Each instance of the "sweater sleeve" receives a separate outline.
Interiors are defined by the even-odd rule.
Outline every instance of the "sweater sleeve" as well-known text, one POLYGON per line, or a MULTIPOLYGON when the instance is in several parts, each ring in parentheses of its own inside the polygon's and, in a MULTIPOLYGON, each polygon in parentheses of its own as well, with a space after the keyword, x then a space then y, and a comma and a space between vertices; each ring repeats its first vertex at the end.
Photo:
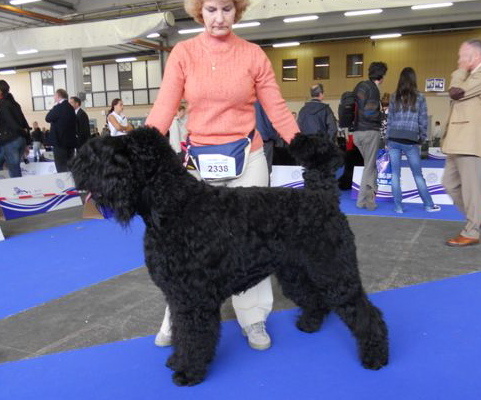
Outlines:
POLYGON ((423 95, 419 95, 421 96, 420 100, 418 116, 419 128, 419 130, 421 142, 425 142, 427 138, 428 115, 427 110, 427 103, 425 98, 423 95))
POLYGON ((258 69, 255 78, 255 84, 256 94, 269 119, 276 130, 285 141, 289 143, 293 139, 295 134, 300 131, 298 126, 293 116, 281 95, 279 87, 277 84, 272 66, 267 56, 262 49, 258 48, 255 55, 258 63, 258 69))
POLYGON ((161 133, 166 134, 172 122, 184 93, 185 77, 182 62, 182 55, 183 51, 182 47, 178 44, 172 50, 167 61, 165 71, 158 95, 150 112, 146 120, 145 124, 149 126, 157 128, 161 133))

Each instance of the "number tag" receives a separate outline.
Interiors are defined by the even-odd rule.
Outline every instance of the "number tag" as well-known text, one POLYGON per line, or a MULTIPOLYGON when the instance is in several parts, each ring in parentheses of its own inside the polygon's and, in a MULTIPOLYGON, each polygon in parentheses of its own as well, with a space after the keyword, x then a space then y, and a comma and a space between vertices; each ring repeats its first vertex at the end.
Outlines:
POLYGON ((219 154, 201 154, 198 156, 199 164, 199 170, 201 177, 205 179, 209 179, 232 178, 236 176, 236 163, 235 158, 219 154))

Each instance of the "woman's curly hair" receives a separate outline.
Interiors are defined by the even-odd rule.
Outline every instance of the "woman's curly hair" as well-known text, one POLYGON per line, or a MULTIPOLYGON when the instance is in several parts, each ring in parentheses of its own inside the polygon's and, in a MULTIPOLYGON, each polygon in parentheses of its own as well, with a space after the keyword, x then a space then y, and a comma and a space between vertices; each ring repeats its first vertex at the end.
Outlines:
MULTIPOLYGON (((184 7, 187 13, 197 22, 201 24, 204 23, 202 15, 202 10, 203 4, 205 0, 184 0, 184 7)), ((242 17, 250 2, 249 0, 232 0, 234 4, 236 11, 234 22, 236 23, 241 20, 242 17)))

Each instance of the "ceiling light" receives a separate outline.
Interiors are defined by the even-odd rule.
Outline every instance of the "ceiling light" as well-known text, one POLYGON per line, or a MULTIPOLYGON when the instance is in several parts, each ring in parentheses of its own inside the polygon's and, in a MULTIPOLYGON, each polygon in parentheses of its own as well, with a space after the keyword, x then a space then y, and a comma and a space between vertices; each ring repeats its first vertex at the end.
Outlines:
POLYGON ((16 71, 12 69, 13 70, 4 70, 0 71, 0 75, 9 75, 16 74, 16 71))
POLYGON ((58 65, 53 65, 53 68, 56 69, 65 69, 67 68, 67 64, 56 64, 58 65))
POLYGON ((193 28, 191 29, 183 29, 178 31, 179 34, 184 34, 197 33, 202 32, 206 29, 204 28, 193 28))
POLYGON ((301 44, 298 42, 285 42, 283 43, 279 43, 271 45, 276 48, 279 47, 286 47, 297 46, 301 44))
POLYGON ((441 3, 425 4, 412 6, 411 9, 414 10, 426 9, 435 8, 449 7, 453 5, 453 3, 451 2, 447 2, 445 3, 441 3))
POLYGON ((234 24, 233 27, 235 29, 242 28, 255 27, 260 26, 260 22, 254 21, 253 22, 249 22, 234 24))
POLYGON ((328 67, 331 65, 329 64, 325 63, 327 64, 315 64, 315 67, 328 67))
POLYGON ((402 35, 399 33, 393 33, 391 34, 383 34, 369 36, 371 37, 369 38, 374 40, 377 39, 381 39, 394 38, 399 37, 402 35))
POLYGON ((281 68, 286 69, 296 69, 299 67, 295 66, 284 66, 281 68))
POLYGON ((6 56, 2 53, 0 53, 0 58, 2 58, 6 56))
POLYGON ((152 33, 146 36, 146 37, 151 39, 152 38, 156 38, 160 37, 160 34, 156 32, 152 33))
POLYGON ((285 23, 292 23, 296 22, 311 21, 316 20, 320 17, 317 15, 307 15, 309 16, 294 17, 288 18, 284 18, 283 21, 285 23))
POLYGON ((119 58, 115 60, 117 63, 128 62, 136 61, 138 59, 135 57, 127 57, 123 58, 119 58))
POLYGON ((17 51, 18 56, 19 55, 25 55, 38 53, 38 50, 34 49, 27 49, 29 50, 25 50, 17 51))
POLYGON ((13 5, 18 5, 30 3, 35 2, 42 1, 40 0, 10 0, 10 4, 13 5))
POLYGON ((353 11, 345 12, 344 15, 348 17, 352 16, 356 16, 374 14, 378 14, 383 12, 383 10, 381 9, 371 9, 369 10, 365 10, 353 11))

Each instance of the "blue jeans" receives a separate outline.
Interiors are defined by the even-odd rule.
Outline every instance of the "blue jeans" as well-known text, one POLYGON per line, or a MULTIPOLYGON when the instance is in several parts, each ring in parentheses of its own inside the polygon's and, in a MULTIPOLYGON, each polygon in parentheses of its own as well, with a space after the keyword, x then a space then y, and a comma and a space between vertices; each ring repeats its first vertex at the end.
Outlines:
POLYGON ((22 175, 20 165, 23 155, 26 144, 24 137, 19 137, 14 140, 0 146, 0 169, 6 162, 9 172, 10 178, 21 177, 22 175))
POLYGON ((431 195, 430 195, 424 178, 422 174, 420 152, 418 145, 412 144, 404 144, 392 141, 388 141, 388 147, 392 170, 392 192, 396 209, 402 209, 402 192, 400 180, 401 168, 401 157, 402 153, 406 154, 410 168, 412 173, 420 196, 423 202, 425 207, 433 207, 434 205, 431 195))

